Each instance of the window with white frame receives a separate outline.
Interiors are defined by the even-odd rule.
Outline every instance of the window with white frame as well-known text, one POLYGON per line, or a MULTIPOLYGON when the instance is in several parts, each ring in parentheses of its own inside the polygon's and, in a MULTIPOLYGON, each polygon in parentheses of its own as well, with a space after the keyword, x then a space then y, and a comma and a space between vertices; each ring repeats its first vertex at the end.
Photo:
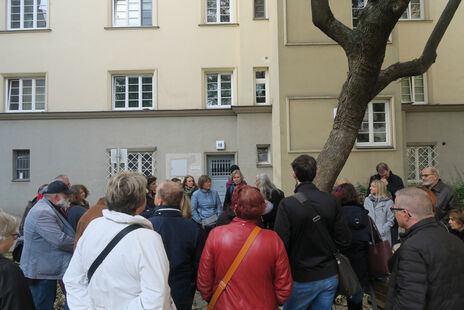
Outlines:
POLYGON ((423 0, 411 0, 408 5, 407 9, 404 12, 400 18, 402 20, 419 20, 424 18, 423 5, 423 0))
POLYGON ((233 0, 206 0, 206 23, 231 23, 233 19, 232 13, 233 7, 233 0))
POLYGON ((113 108, 116 110, 124 110, 151 109, 154 107, 153 100, 153 75, 131 75, 129 76, 117 75, 113 77, 113 108))
POLYGON ((47 27, 48 0, 8 0, 8 29, 12 30, 21 29, 42 29, 47 27))
POLYGON ((357 137, 356 146, 361 147, 368 147, 389 146, 391 145, 390 128, 390 116, 389 101, 374 101, 369 103, 357 137))
POLYGON ((6 112, 36 112, 45 111, 45 78, 42 77, 38 78, 10 78, 6 79, 6 112))
POLYGON ((255 76, 255 103, 258 104, 269 104, 269 99, 268 74, 268 70, 266 69, 256 69, 254 70, 255 76))
POLYGON ((30 178, 30 151, 28 150, 13 150, 13 180, 17 181, 20 180, 29 180, 30 178))
POLYGON ((257 145, 257 165, 270 165, 271 163, 270 145, 257 145))
POLYGON ((152 17, 153 5, 153 0, 113 0, 113 26, 118 27, 126 27, 149 26, 153 25, 152 17))
POLYGON ((432 166, 436 167, 438 165, 437 158, 438 155, 436 147, 433 145, 424 145, 420 146, 408 146, 407 149, 408 171, 408 183, 421 183, 421 171, 427 167, 432 166))
POLYGON ((352 22, 353 28, 356 28, 357 24, 358 26, 359 16, 360 12, 363 10, 367 3, 367 0, 352 0, 352 22))
POLYGON ((217 108, 230 107, 233 103, 233 93, 232 82, 233 76, 232 72, 223 72, 219 73, 206 73, 206 104, 207 108, 217 108))
POLYGON ((153 150, 139 151, 122 148, 115 149, 111 149, 108 154, 109 158, 109 165, 107 171, 108 173, 107 178, 119 172, 124 171, 128 171, 137 172, 143 175, 148 176, 155 175, 156 159, 156 151, 154 148, 153 150))
POLYGON ((266 18, 266 0, 254 0, 254 18, 258 19, 262 19, 266 18))
POLYGON ((427 103, 426 82, 426 75, 424 74, 416 76, 409 77, 405 77, 401 78, 401 91, 402 103, 424 104, 427 103))

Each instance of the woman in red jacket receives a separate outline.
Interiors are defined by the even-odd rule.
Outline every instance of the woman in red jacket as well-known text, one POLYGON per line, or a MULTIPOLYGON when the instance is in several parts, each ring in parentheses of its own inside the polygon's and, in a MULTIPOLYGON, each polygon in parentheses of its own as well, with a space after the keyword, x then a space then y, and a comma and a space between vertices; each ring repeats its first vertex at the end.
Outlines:
MULTIPOLYGON (((259 233, 240 264, 217 301, 214 309, 277 309, 278 305, 282 305, 290 297, 292 288, 292 280, 290 267, 286 251, 282 241, 275 232, 263 229, 259 233)), ((201 257, 198 273, 197 286, 203 298, 209 301, 211 297, 250 234, 257 224, 257 220, 262 214, 265 208, 265 202, 263 196, 257 188, 248 186, 240 186, 233 192, 232 203, 236 216, 230 224, 213 229, 208 238, 201 257)))

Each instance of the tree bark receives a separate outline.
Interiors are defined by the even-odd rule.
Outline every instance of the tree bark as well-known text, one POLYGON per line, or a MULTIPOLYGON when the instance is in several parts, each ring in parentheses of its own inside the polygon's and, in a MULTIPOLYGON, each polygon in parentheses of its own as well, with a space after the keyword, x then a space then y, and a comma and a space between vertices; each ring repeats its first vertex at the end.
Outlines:
POLYGON ((371 0, 359 16, 359 22, 357 28, 351 29, 345 26, 334 17, 327 0, 311 0, 313 23, 327 35, 341 45, 347 55, 349 67, 348 77, 343 86, 338 99, 338 109, 330 135, 317 159, 318 165, 318 174, 314 182, 322 191, 331 191, 334 183, 350 154, 353 147, 368 104, 376 95, 390 83, 400 77, 415 75, 425 72, 435 60, 437 47, 443 36, 461 1, 457 0, 450 0, 435 27, 428 41, 420 58, 404 63, 395 64, 381 71, 388 39, 399 18, 405 10, 410 0, 371 0))

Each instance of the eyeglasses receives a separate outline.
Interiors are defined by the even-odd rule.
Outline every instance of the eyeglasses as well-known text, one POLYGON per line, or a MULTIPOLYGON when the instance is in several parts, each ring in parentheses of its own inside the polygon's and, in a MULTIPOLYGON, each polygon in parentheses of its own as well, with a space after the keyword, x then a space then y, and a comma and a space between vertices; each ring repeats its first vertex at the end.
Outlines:
POLYGON ((432 175, 434 174, 422 174, 419 176, 423 177, 427 177, 432 175))
POLYGON ((392 207, 389 209, 393 212, 398 211, 405 211, 407 212, 409 217, 411 217, 411 216, 408 210, 403 208, 396 208, 392 207))
POLYGON ((19 234, 17 233, 13 234, 10 235, 13 236, 14 240, 17 240, 19 238, 19 234))

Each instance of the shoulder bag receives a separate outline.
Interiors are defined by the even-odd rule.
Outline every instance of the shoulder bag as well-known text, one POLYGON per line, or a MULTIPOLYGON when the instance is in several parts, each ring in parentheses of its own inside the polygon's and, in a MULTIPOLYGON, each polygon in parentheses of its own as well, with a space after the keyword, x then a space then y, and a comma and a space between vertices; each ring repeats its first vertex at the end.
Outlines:
POLYGON ((390 274, 388 266, 388 261, 392 256, 392 249, 390 243, 386 240, 382 240, 380 234, 376 225, 374 221, 369 217, 370 224, 371 240, 370 244, 368 248, 368 268, 370 276, 377 278, 380 277, 389 276, 390 274), (379 242, 375 243, 374 233, 374 228, 381 241, 379 242))
POLYGON ((207 310, 210 310, 214 309, 215 304, 222 293, 225 289, 229 281, 242 261, 249 249, 252 244, 261 230, 261 228, 256 225, 250 234, 238 254, 235 258, 233 262, 227 271, 223 279, 219 283, 208 305, 207 310))
POLYGON ((337 263, 338 269, 338 279, 339 283, 338 288, 338 294, 340 294, 349 297, 354 296, 362 290, 359 280, 350 263, 349 259, 344 255, 340 253, 326 228, 321 221, 321 218, 315 208, 311 206, 309 199, 301 192, 297 192, 294 196, 300 203, 310 211, 311 217, 317 228, 320 234, 325 240, 337 263))

